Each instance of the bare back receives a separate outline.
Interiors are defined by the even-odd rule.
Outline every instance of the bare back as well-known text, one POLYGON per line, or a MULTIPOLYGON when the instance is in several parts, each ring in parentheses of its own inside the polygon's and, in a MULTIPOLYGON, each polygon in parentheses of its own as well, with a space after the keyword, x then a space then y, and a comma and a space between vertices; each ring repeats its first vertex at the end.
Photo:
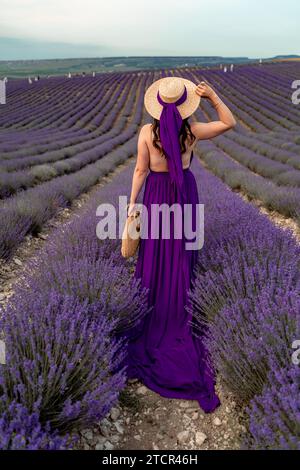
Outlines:
MULTIPOLYGON (((164 155, 161 155, 160 151, 154 147, 153 142, 154 134, 152 130, 152 124, 147 124, 146 142, 149 152, 149 168, 154 171, 168 171, 168 166, 167 161, 164 155)), ((194 148, 196 144, 198 139, 196 138, 194 142, 190 146, 188 140, 186 143, 187 148, 186 152, 182 156, 182 160, 183 168, 188 168, 190 164, 191 153, 194 148)))

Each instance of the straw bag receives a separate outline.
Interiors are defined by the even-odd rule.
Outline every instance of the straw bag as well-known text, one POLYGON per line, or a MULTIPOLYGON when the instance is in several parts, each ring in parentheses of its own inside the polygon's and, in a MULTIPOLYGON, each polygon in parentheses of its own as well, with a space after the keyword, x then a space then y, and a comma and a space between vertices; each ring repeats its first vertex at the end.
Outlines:
MULTIPOLYGON (((140 239, 140 211, 136 210, 128 216, 125 225, 122 237, 121 253, 124 258, 128 258, 133 256, 136 252, 139 245, 140 239)), ((129 204, 127 207, 128 211, 129 204)))

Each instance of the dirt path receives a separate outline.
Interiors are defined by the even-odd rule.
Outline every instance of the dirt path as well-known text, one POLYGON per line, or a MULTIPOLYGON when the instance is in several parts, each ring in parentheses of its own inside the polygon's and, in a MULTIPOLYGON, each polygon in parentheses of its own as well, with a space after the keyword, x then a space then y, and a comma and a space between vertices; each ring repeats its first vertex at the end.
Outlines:
POLYGON ((78 447, 83 449, 132 450, 192 450, 196 449, 207 450, 224 450, 229 449, 236 450, 240 448, 240 444, 246 432, 245 419, 243 411, 235 402, 232 396, 218 382, 217 389, 222 405, 212 414, 206 414, 200 409, 197 400, 182 400, 165 398, 150 390, 137 380, 133 379, 127 385, 121 395, 119 403, 97 427, 81 431, 81 440, 78 447))

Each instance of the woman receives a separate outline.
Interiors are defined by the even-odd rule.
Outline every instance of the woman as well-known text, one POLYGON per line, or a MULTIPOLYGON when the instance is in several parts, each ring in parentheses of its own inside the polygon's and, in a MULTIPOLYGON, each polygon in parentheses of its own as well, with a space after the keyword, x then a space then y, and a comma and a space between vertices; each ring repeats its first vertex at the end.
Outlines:
MULTIPOLYGON (((191 318, 186 308, 188 304, 187 292, 190 287, 194 272, 198 251, 186 249, 185 236, 177 239, 174 235, 176 224, 174 215, 169 238, 163 238, 161 228, 158 237, 141 238, 135 275, 149 291, 149 303, 152 308, 129 343, 128 354, 128 378, 137 378, 149 388, 165 397, 197 400, 199 404, 205 412, 211 412, 221 403, 214 389, 215 382, 212 370, 209 368, 205 350, 200 338, 193 334, 189 322, 191 318)), ((192 224, 195 229, 195 208, 199 202, 196 182, 193 174, 189 168, 195 146, 198 140, 207 139, 217 136, 234 127, 236 123, 232 113, 216 93, 205 81, 196 86, 192 81, 178 77, 167 77, 156 81, 146 91, 144 101, 146 109, 154 119, 154 123, 145 125, 141 128, 138 140, 138 154, 133 176, 128 214, 134 211, 138 196, 146 179, 143 203, 147 207, 148 230, 147 235, 151 234, 151 226, 158 225, 165 219, 160 215, 156 220, 150 210, 153 204, 167 204, 169 208, 176 202, 182 209, 184 204, 189 204, 192 208, 192 224), (220 120, 208 123, 194 122, 189 124, 188 117, 192 115, 199 105, 201 97, 209 99, 217 111, 220 120)))

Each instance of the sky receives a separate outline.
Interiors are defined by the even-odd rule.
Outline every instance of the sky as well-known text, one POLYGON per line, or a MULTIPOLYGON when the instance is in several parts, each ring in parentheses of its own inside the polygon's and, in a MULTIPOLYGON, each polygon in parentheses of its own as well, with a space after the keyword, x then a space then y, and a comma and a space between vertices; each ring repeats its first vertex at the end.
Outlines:
POLYGON ((263 58, 284 54, 300 54, 300 30, 299 26, 300 8, 300 0, 127 0, 0 0, 0 60, 81 57, 130 56, 134 55, 155 56, 162 55, 205 56, 210 55, 258 58, 263 58))

